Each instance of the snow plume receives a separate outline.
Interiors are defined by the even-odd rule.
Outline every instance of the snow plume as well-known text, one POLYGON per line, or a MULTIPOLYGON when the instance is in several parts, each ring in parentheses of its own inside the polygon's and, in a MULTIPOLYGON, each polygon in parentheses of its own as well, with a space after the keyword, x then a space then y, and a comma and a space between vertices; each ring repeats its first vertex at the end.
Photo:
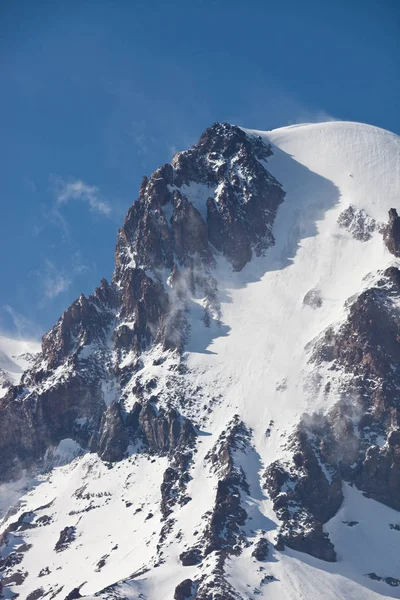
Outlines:
POLYGON ((304 414, 301 419, 300 430, 306 433, 314 447, 324 448, 325 459, 332 464, 340 461, 350 465, 356 459, 359 449, 359 441, 358 426, 361 416, 365 413, 360 400, 356 395, 343 397, 335 404, 327 414, 322 411, 315 412, 311 414, 304 414))
POLYGON ((24 493, 28 491, 32 485, 33 481, 27 477, 25 473, 23 473, 22 477, 16 481, 0 484, 0 522, 9 514, 11 514, 13 508, 24 493))
POLYGON ((166 335, 176 346, 182 349, 189 336, 189 331, 192 327, 200 322, 202 327, 210 327, 213 322, 219 325, 221 316, 218 298, 217 282, 208 269, 202 265, 194 262, 190 266, 179 269, 175 267, 167 280, 170 304, 169 312, 165 319, 166 335))

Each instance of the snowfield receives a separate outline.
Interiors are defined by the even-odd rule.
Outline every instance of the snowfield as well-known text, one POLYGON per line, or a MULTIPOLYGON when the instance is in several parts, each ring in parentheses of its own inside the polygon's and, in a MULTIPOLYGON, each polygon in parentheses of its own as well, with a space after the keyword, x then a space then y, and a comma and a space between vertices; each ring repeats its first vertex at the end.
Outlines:
MULTIPOLYGON (((79 449, 67 441, 58 451, 61 464, 49 474, 25 483, 30 491, 23 493, 11 519, 33 510, 33 522, 42 517, 42 525, 12 534, 10 544, 33 544, 33 549, 25 553, 19 568, 28 574, 22 585, 14 588, 21 600, 44 585, 52 587, 60 600, 80 585, 80 595, 94 599, 94 594, 143 570, 142 574, 118 587, 119 598, 155 600, 173 600, 175 587, 184 579, 197 577, 199 566, 182 567, 178 555, 197 541, 205 527, 204 515, 215 499, 217 478, 206 457, 235 413, 251 428, 253 449, 238 457, 248 477, 251 492, 242 499, 250 518, 246 525, 248 536, 256 539, 261 530, 273 544, 278 521, 259 479, 269 464, 286 456, 286 440, 303 414, 331 408, 323 392, 326 382, 335 385, 335 372, 310 364, 307 346, 329 326, 337 327, 346 316, 346 301, 369 287, 376 273, 399 263, 384 246, 380 229, 392 207, 400 207, 400 137, 369 125, 341 122, 289 126, 268 132, 248 131, 271 142, 273 154, 266 163, 270 173, 281 183, 286 193, 274 226, 275 245, 262 257, 254 259, 237 273, 223 257, 217 257, 216 277, 221 308, 221 325, 204 328, 200 299, 191 306, 191 332, 185 356, 189 371, 185 379, 194 390, 201 389, 203 408, 191 408, 201 426, 198 451, 191 469, 187 493, 192 501, 175 509, 173 530, 168 534, 162 564, 157 564, 156 549, 161 529, 160 487, 167 460, 134 453, 111 468, 93 454, 79 455, 79 449), (74 532, 65 548, 55 550, 62 530, 72 527, 74 532), (211 398, 216 399, 210 412, 207 405, 211 398), (339 218, 351 206, 346 218, 339 218)), ((400 597, 400 589, 366 576, 373 571, 383 577, 400 577, 400 532, 389 526, 400 522, 400 513, 363 496, 357 489, 346 485, 344 505, 325 526, 335 546, 339 561, 331 564, 292 550, 274 551, 262 566, 251 557, 252 547, 228 561, 228 580, 245 599, 292 600, 375 600, 400 597)), ((0 366, 17 381, 19 370, 13 370, 3 353, 18 365, 14 355, 32 350, 32 346, 14 349, 0 338, 0 366)), ((143 374, 164 381, 173 356, 160 365, 144 360, 143 374)), ((212 573, 212 554, 201 568, 203 574, 212 573)), ((206 203, 206 195, 195 189, 195 203, 206 203)), ((0 488, 2 496, 12 492, 11 485, 0 488)), ((6 514, 0 532, 11 520, 6 514)))

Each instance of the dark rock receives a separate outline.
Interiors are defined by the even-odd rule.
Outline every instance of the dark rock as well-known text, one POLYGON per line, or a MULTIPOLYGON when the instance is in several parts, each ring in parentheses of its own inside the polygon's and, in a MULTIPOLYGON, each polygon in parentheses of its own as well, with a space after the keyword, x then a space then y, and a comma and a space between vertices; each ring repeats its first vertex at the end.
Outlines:
POLYGON ((106 461, 113 462, 121 460, 125 455, 129 442, 129 437, 123 419, 120 406, 116 401, 110 404, 104 415, 100 427, 100 431, 98 444, 96 444, 98 453, 101 458, 106 461))
POLYGON ((176 485, 179 479, 179 474, 178 470, 171 467, 168 467, 164 473, 163 477, 163 481, 161 485, 161 511, 164 518, 166 518, 170 515, 172 511, 172 507, 175 503, 175 498, 176 496, 175 491, 176 485))
POLYGON ((186 579, 179 584, 175 589, 174 596, 174 600, 191 600, 195 591, 196 587, 194 583, 191 579, 186 579))
POLYGON ((355 476, 356 485, 369 496, 388 505, 400 511, 400 443, 393 446, 387 446, 380 448, 376 446, 372 446, 367 449, 364 460, 355 476))
POLYGON ((195 436, 195 431, 189 420, 181 416, 175 409, 171 408, 167 410, 161 409, 159 412, 152 403, 148 402, 141 407, 139 411, 134 405, 133 409, 134 415, 133 427, 137 422, 137 426, 143 437, 148 448, 153 451, 164 453, 183 447, 190 447, 195 436))
POLYGON ((12 388, 8 394, 0 400, 0 413, 2 424, 0 431, 0 479, 16 478, 21 475, 23 468, 29 468, 44 455, 47 448, 53 448, 63 439, 71 437, 85 445, 89 443, 90 432, 86 430, 76 433, 75 426, 76 420, 81 418, 90 419, 93 428, 99 427, 104 404, 101 390, 95 385, 79 377, 75 377, 70 380, 61 382, 38 395, 33 392, 26 398, 20 398, 21 389, 17 387, 12 388))
POLYGON ((272 575, 264 575, 260 583, 262 585, 264 585, 278 580, 272 575))
POLYGON ((192 549, 182 552, 179 557, 183 566, 190 566, 198 564, 202 561, 203 557, 202 556, 201 550, 197 548, 192 548, 192 549))
POLYGON ((392 208, 389 211, 389 223, 385 228, 383 234, 385 243, 389 251, 396 257, 400 257, 400 218, 397 213, 396 209, 392 208))
POLYGON ((353 483, 369 496, 398 510, 400 506, 400 398, 398 384, 400 357, 400 324, 396 304, 400 299, 400 271, 393 266, 385 271, 381 280, 373 287, 360 294, 350 307, 348 319, 334 335, 329 329, 317 344, 312 357, 313 362, 329 361, 336 368, 351 374, 352 378, 347 390, 349 396, 357 399, 357 405, 344 399, 338 402, 327 416, 324 426, 317 431, 314 426, 314 432, 321 441, 321 457, 335 470, 339 464, 343 478, 353 483), (354 431, 354 412, 359 413, 358 434, 354 431), (388 443, 379 447, 375 441, 386 437, 388 443), (323 438, 330 441, 322 443, 323 438))
POLYGON ((45 591, 43 588, 39 588, 30 593, 26 598, 26 600, 38 600, 44 596, 45 595, 45 591))
POLYGON ((21 563, 24 557, 22 553, 18 552, 12 552, 6 556, 2 558, 0 558, 0 572, 1 572, 6 569, 14 566, 21 563))
POLYGON ((212 254, 211 249, 208 243, 206 225, 200 214, 194 206, 180 192, 176 191, 173 198, 174 210, 171 220, 171 225, 174 249, 177 258, 180 263, 183 264, 188 256, 198 255, 199 259, 207 264, 212 263, 212 254))
POLYGON ((262 538, 258 540, 252 553, 252 555, 256 560, 260 561, 264 561, 268 558, 269 552, 269 546, 268 541, 264 538, 262 538))
POLYGON ((69 546, 76 538, 76 526, 66 526, 60 533, 59 539, 55 546, 55 551, 60 552, 66 550, 69 546))
POLYGON ((237 543, 241 536, 240 527, 244 525, 247 519, 247 513, 241 505, 241 500, 240 491, 244 484, 245 480, 243 472, 238 471, 231 474, 218 482, 216 498, 206 538, 207 542, 205 552, 206 555, 214 551, 224 549, 229 549, 234 554, 239 554, 239 549, 237 543))
POLYGON ((224 555, 232 554, 236 555, 240 554, 242 546, 246 543, 242 528, 247 519, 247 513, 242 504, 241 494, 250 492, 243 468, 235 466, 234 452, 240 450, 244 451, 248 449, 250 437, 250 433, 236 414, 220 436, 212 451, 208 453, 206 457, 220 476, 217 486, 217 490, 215 502, 204 538, 205 548, 205 556, 214 551, 222 551, 224 555))
POLYGON ((294 467, 286 466, 279 462, 275 462, 268 467, 265 474, 265 485, 273 501, 274 510, 282 522, 278 538, 277 549, 283 549, 284 545, 299 551, 305 552, 323 560, 332 561, 337 560, 333 545, 330 541, 328 535, 323 532, 323 524, 335 515, 343 500, 341 477, 339 473, 333 471, 330 481, 320 465, 319 451, 309 439, 309 429, 301 423, 291 440, 294 459, 294 467))
POLYGON ((7 586, 14 585, 19 586, 17 585, 22 585, 22 584, 28 575, 28 572, 18 571, 10 575, 2 578, 1 582, 4 587, 6 588, 7 586))
POLYGON ((371 237, 376 228, 376 221, 368 215, 363 209, 358 209, 351 205, 339 215, 338 224, 343 228, 344 228, 352 234, 354 238, 362 242, 368 241, 371 237))
POLYGON ((396 587, 400 586, 400 579, 399 579, 392 577, 382 577, 373 572, 366 574, 366 576, 373 580, 378 581, 382 581, 386 583, 392 587, 396 587))
POLYGON ((83 586, 81 586, 74 588, 65 598, 65 600, 76 600, 80 598, 82 598, 82 596, 80 593, 80 588, 83 586))

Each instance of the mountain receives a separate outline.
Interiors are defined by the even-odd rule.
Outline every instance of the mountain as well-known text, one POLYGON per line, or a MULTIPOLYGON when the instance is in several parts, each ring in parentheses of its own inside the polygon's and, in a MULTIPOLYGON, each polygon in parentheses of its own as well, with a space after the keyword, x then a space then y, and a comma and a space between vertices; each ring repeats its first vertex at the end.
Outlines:
POLYGON ((145 178, 118 234, 112 282, 102 281, 91 297, 80 296, 43 338, 41 354, 0 401, 0 470, 2 495, 9 505, 0 529, 3 598, 38 599, 246 600, 260 597, 276 600, 310 599, 316 600, 400 598, 400 220, 398 216, 400 145, 398 136, 368 125, 335 122, 299 125, 262 133, 217 123, 205 131, 197 144, 145 178))
POLYGON ((28 368, 33 361, 36 354, 40 353, 40 344, 34 341, 28 341, 8 338, 0 335, 0 396, 4 396, 10 386, 18 384, 24 371, 28 368))

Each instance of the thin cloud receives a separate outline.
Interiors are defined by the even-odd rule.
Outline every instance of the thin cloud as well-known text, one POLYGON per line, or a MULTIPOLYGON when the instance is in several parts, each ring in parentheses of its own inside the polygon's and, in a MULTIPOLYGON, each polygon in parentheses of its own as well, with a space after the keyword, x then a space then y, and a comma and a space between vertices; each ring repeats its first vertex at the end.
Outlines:
POLYGON ((44 298, 48 300, 53 300, 62 293, 68 290, 72 283, 72 278, 59 269, 50 261, 46 259, 46 266, 44 271, 42 274, 42 285, 44 298))
MULTIPOLYGON (((8 316, 8 320, 12 325, 12 334, 15 338, 29 340, 27 339, 35 340, 39 339, 43 332, 38 325, 18 312, 9 305, 0 306, 0 311, 8 316)), ((2 325, 0 332, 4 329, 6 336, 10 328, 4 328, 2 325)))
POLYGON ((107 217, 111 216, 112 210, 111 206, 102 196, 98 187, 90 185, 79 179, 77 180, 67 182, 60 178, 56 178, 52 177, 52 182, 54 186, 54 190, 56 197, 56 204, 59 206, 69 203, 71 201, 80 201, 88 204, 91 210, 107 217))
POLYGON ((57 267, 51 260, 46 259, 44 268, 35 273, 40 282, 42 297, 40 305, 43 307, 47 302, 53 300, 63 293, 69 290, 75 279, 78 278, 91 269, 83 262, 80 252, 78 251, 72 255, 69 269, 57 267))

